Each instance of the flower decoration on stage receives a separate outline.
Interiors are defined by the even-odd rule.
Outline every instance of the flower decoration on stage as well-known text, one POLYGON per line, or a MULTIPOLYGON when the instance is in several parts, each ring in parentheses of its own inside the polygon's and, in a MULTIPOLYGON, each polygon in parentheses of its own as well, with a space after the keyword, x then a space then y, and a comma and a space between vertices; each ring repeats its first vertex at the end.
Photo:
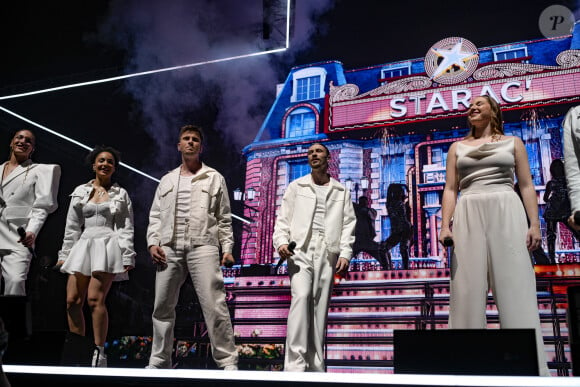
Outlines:
POLYGON ((460 37, 450 37, 439 41, 432 46, 427 53, 424 61, 425 71, 434 82, 447 85, 460 83, 468 78, 476 70, 479 63, 479 55, 476 46, 468 40, 460 37))
POLYGON ((282 358, 283 350, 283 345, 279 344, 275 344, 242 344, 237 346, 237 350, 240 357, 244 358, 265 359, 278 359, 282 358))
POLYGON ((151 336, 123 336, 105 344, 107 353, 110 360, 113 359, 126 361, 139 360, 147 360, 150 356, 152 340, 151 336))

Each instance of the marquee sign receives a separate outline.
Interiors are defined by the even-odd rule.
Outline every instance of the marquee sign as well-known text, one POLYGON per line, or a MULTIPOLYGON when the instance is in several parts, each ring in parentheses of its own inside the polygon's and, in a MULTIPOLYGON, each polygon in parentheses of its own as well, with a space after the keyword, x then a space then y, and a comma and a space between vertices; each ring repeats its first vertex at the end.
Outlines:
POLYGON ((492 63, 478 68, 479 56, 476 47, 464 38, 447 38, 435 44, 425 56, 425 68, 427 76, 423 75, 410 76, 386 83, 361 95, 357 85, 349 84, 334 86, 331 81, 328 99, 328 125, 324 131, 330 132, 361 129, 382 126, 415 122, 462 115, 469 105, 470 98, 487 94, 498 101, 507 110, 546 104, 563 103, 580 99, 580 50, 569 50, 561 52, 556 59, 558 66, 505 62, 492 63))

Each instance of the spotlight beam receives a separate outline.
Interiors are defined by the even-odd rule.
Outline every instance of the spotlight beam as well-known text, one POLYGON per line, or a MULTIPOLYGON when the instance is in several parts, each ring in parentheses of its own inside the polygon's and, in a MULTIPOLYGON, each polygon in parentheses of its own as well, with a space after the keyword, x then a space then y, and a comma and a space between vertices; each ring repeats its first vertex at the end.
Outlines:
MULTIPOLYGON (((290 46, 290 33, 291 1, 287 0, 286 5, 286 41, 285 47, 281 48, 263 51, 224 58, 189 64, 158 69, 119 76, 72 84, 22 93, 5 96, 0 96, 0 100, 5 100, 41 94, 73 88, 121 80, 141 76, 170 71, 174 71, 189 68, 246 58, 264 55, 286 51, 290 46)), ((48 128, 42 125, 1 106, 0 110, 34 126, 65 140, 90 151, 92 148, 80 142, 48 128)), ((120 161, 119 165, 158 183, 160 180, 120 161)), ((232 214, 233 217, 247 224, 251 224, 252 222, 242 217, 232 214)))
MULTIPOLYGON (((92 148, 80 142, 62 134, 55 131, 51 129, 14 112, 4 107, 0 106, 0 110, 34 126, 83 148, 91 152, 92 148)), ((124 167, 134 172, 158 183, 160 182, 160 180, 142 171, 123 162, 119 162, 119 165, 124 167)), ((247 224, 251 224, 252 222, 242 217, 240 217, 232 213, 231 216, 247 224)))
POLYGON ((121 80, 141 76, 153 74, 170 71, 182 70, 182 69, 195 67, 240 59, 247 58, 285 51, 288 47, 288 39, 286 47, 236 56, 182 65, 141 72, 106 78, 90 81, 77 83, 39 90, 28 92, 4 96, 0 96, 0 100, 5 100, 58 91, 72 88, 92 85, 121 80))

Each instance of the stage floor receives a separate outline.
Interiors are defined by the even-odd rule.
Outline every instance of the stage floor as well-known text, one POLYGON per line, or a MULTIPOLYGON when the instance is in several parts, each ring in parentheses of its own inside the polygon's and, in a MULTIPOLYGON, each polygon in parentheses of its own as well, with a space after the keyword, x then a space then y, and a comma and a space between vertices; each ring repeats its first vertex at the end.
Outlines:
POLYGON ((536 387, 580 386, 580 377, 525 377, 479 376, 431 375, 409 375, 310 373, 259 371, 234 371, 177 369, 171 370, 124 368, 97 368, 75 367, 4 365, 4 370, 13 387, 33 385, 86 386, 186 386, 217 386, 221 387, 246 386, 318 386, 330 384, 350 386, 372 386, 376 385, 397 386, 461 386, 512 387, 517 386, 536 387))

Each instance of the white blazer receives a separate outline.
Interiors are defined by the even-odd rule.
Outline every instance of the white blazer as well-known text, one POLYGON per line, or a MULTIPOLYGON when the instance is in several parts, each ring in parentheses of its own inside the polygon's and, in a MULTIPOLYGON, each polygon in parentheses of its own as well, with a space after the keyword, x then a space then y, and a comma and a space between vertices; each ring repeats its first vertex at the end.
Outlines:
MULTIPOLYGON (((286 190, 276 219, 273 237, 273 242, 276 252, 282 244, 287 244, 291 241, 295 241, 299 249, 309 242, 308 236, 312 227, 316 206, 316 197, 311 176, 309 174, 291 182, 286 190)), ((356 223, 356 218, 349 191, 335 179, 331 177, 326 198, 325 229, 325 240, 328 251, 350 261, 352 254, 352 246, 355 240, 354 231, 356 223)))
MULTIPOLYGON (((32 232, 37 236, 49 214, 55 211, 58 207, 57 196, 61 172, 60 166, 53 164, 37 164, 28 159, 12 171, 6 178, 2 179, 0 186, 0 223, 5 224, 15 231, 19 227, 24 227, 27 232, 32 232)), ((3 171, 6 163, 2 164, 3 171)))

